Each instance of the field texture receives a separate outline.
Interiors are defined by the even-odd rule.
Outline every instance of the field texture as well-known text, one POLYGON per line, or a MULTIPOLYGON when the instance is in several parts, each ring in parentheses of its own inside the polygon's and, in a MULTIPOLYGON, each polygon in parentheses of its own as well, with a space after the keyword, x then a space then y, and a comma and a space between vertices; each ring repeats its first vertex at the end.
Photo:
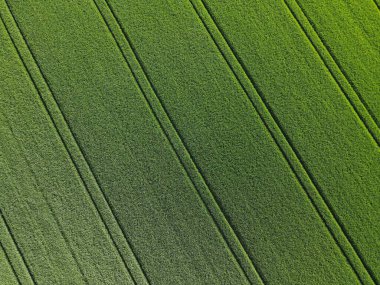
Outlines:
POLYGON ((380 285, 380 8, 378 0, 176 0, 0 0, 0 285, 22 284, 142 284, 251 284, 380 285))

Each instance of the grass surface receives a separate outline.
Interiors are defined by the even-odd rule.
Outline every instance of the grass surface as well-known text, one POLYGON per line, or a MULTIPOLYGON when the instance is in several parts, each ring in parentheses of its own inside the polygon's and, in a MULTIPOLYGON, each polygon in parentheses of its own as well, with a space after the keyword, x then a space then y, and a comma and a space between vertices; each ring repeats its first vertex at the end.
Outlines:
POLYGON ((13 271, 12 265, 8 262, 8 258, 4 249, 2 248, 1 247, 0 256, 0 276, 2 277, 2 281, 7 284, 18 284, 17 274, 13 271))
POLYGON ((379 284, 380 274, 380 170, 378 112, 379 83, 377 25, 379 15, 374 2, 325 4, 315 1, 216 1, 212 0, 166 1, 94 0, 70 1, 0 0, 0 169, 0 279, 9 284, 379 284), (357 52, 357 43, 366 54, 357 52))
POLYGON ((350 83, 379 127, 380 121, 379 82, 380 62, 379 54, 380 46, 380 36, 377 28, 380 24, 379 11, 375 5, 374 1, 368 0, 363 2, 351 1, 336 1, 330 5, 322 4, 316 1, 300 1, 300 5, 304 10, 310 22, 318 32, 326 47, 334 57, 342 72, 350 83))
MULTIPOLYGON (((379 256, 373 249, 373 244, 379 244, 379 207, 369 201, 379 199, 379 148, 375 141, 370 140, 368 131, 353 114, 352 107, 316 52, 283 3, 252 5, 252 9, 248 11, 245 5, 235 5, 232 10, 230 6, 207 1, 213 14, 243 63, 247 73, 258 85, 268 106, 272 111, 288 140, 295 150, 300 161, 314 184, 324 199, 356 251, 364 266, 375 272, 379 272, 379 256), (275 24, 282 22, 281 29, 268 38, 266 32, 269 29, 275 30, 275 24), (300 78, 293 75, 295 70, 306 75, 300 78), (260 21, 260 15, 271 17, 269 21, 260 21), (238 17, 243 11, 252 17, 238 17), (263 41, 253 40, 262 33, 263 41), (366 189, 365 194, 357 189, 366 189), (266 70, 266 72, 255 72, 255 70, 266 70), (246 28, 237 30, 237 26, 246 28), (258 31, 252 34, 247 31, 258 31), (288 46, 293 47, 290 53, 288 46), (252 37, 251 42, 246 38, 252 37), (247 40, 252 44, 246 45, 247 40), (367 240, 373 241, 370 245, 367 240)), ((371 80, 367 86, 373 86, 371 80)))

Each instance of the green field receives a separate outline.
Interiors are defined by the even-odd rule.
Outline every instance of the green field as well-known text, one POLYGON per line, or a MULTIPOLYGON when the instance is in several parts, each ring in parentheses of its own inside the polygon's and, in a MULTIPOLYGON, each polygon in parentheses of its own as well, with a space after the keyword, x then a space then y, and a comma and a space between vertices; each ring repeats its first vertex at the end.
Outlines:
POLYGON ((0 0, 0 284, 137 284, 261 284, 313 284, 317 285, 380 284, 380 7, 377 0, 342 0, 330 1, 308 0, 152 0, 85 0, 81 1, 25 0, 0 0))

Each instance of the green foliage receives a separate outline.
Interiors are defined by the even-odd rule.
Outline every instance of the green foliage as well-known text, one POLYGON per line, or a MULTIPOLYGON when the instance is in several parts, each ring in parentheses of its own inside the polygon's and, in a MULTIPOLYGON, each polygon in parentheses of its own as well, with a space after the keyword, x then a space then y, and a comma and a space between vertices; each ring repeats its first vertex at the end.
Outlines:
POLYGON ((374 4, 359 7, 361 17, 353 14, 355 3, 326 5, 304 1, 276 1, 158 0, 154 1, 104 0, 68 1, 0 0, 0 170, 0 280, 7 285, 19 282, 29 284, 376 284, 380 273, 379 191, 380 175, 377 116, 379 112, 375 89, 380 76, 375 55, 378 36, 374 4), (366 52, 361 62, 355 49, 356 41, 366 52), (351 27, 350 33, 337 37, 333 35, 351 27), (358 89, 365 102, 357 97, 358 89))

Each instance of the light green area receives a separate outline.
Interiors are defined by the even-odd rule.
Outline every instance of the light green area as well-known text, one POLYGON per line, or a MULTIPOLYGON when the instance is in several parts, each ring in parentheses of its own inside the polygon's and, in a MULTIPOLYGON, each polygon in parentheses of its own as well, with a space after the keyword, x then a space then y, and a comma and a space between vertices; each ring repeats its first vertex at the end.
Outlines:
POLYGON ((379 264, 380 228, 380 194, 379 190, 380 180, 380 163, 379 148, 369 135, 365 127, 353 112, 352 108, 337 85, 284 3, 273 1, 262 3, 258 1, 241 1, 233 7, 222 1, 205 1, 229 42, 245 66, 249 75, 260 89, 268 105, 272 109, 288 139, 297 151, 304 166, 340 223, 364 264, 377 276, 380 271, 379 264), (247 16, 241 17, 244 12, 247 16))
POLYGON ((347 24, 363 34, 354 39, 370 50, 364 62, 359 61, 351 39, 343 38, 332 39, 327 23, 335 20, 332 14, 321 15, 329 6, 310 2, 310 11, 297 23, 297 2, 243 0, 235 1, 113 0, 58 1, 48 0, 0 0, 0 211, 5 219, 0 221, 0 283, 16 281, 12 268, 23 284, 279 284, 378 284, 380 255, 380 157, 375 123, 365 102, 358 113, 348 100, 357 96, 349 80, 358 80, 357 88, 375 107, 379 73, 375 62, 367 62, 378 47, 374 4, 337 3, 341 18, 350 17, 349 23, 332 26, 337 34, 347 24), (347 79, 326 47, 321 56, 315 49, 324 48, 319 35, 328 42, 347 73, 347 79), (302 24, 306 25, 309 14, 314 14, 322 30, 314 31, 310 22, 304 35, 302 24), (361 18, 370 15, 365 19, 355 18, 355 8, 360 8, 361 18), (345 81, 343 89, 338 84, 345 81))
MULTIPOLYGON (((323 63, 331 74, 332 78, 336 81, 337 85, 352 107, 353 112, 357 115, 359 120, 363 122, 369 133, 378 145, 380 145, 380 128, 372 111, 361 93, 342 67, 336 55, 331 49, 329 45, 321 34, 316 28, 315 24, 296 0, 286 0, 285 2, 290 12, 298 24, 300 29, 305 33, 305 35, 309 40, 312 47, 318 55, 323 63)), ((379 88, 368 82, 368 86, 372 85, 371 89, 379 88)), ((367 65, 367 71, 373 68, 367 65)), ((375 68, 374 72, 370 74, 376 74, 375 68)), ((376 83, 379 85, 380 81, 376 83)))
POLYGON ((311 1, 299 0, 299 5, 303 8, 305 13, 335 59, 353 86, 356 92, 361 96, 364 103, 376 121, 379 128, 380 125, 380 35, 379 31, 380 21, 380 14, 375 5, 374 0, 369 0, 357 1, 353 0, 345 1, 323 1, 313 0, 311 1))

